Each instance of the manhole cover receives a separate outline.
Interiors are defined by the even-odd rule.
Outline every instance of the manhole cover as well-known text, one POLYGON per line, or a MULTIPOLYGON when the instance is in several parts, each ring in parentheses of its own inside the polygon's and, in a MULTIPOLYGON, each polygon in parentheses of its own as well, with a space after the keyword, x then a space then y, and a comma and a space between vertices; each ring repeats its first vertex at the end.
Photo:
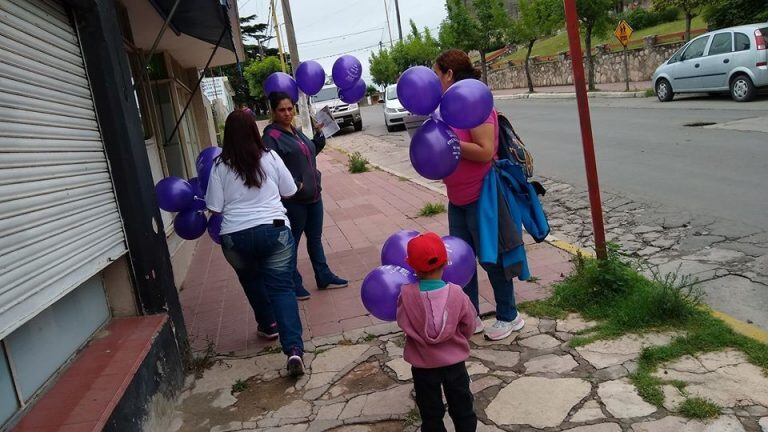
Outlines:
POLYGON ((693 123, 688 123, 684 124, 684 126, 689 127, 701 127, 714 125, 717 123, 713 122, 691 122, 693 123))

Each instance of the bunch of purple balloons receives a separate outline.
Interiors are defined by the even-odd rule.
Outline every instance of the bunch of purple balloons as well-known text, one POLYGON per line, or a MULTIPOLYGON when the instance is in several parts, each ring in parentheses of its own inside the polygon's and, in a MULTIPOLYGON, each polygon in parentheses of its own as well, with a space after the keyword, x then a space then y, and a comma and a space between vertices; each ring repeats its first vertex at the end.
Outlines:
POLYGON ((209 147, 200 152, 196 160, 197 177, 185 180, 175 176, 170 176, 163 179, 155 186, 157 201, 160 208, 166 211, 178 213, 173 222, 175 231, 182 239, 191 240, 199 238, 207 230, 213 241, 219 245, 222 216, 218 214, 213 214, 207 219, 205 213, 206 208, 205 195, 214 159, 222 152, 220 147, 209 147))
MULTIPOLYGON (((282 92, 288 94, 294 103, 298 101, 299 90, 308 95, 315 95, 320 91, 325 83, 326 74, 323 68, 318 62, 312 60, 301 63, 296 70, 295 79, 285 72, 275 72, 268 76, 264 83, 264 91, 267 96, 274 92, 282 92)), ((338 58, 333 65, 332 74, 333 80, 339 90, 339 98, 346 103, 355 103, 364 97, 367 88, 365 81, 361 79, 362 71, 362 65, 356 57, 349 55, 345 55, 338 58)))
POLYGON ((457 168, 461 154, 459 141, 451 129, 471 129, 484 123, 493 110, 493 97, 489 88, 479 80, 467 79, 456 82, 443 94, 441 81, 434 71, 424 66, 416 66, 408 69, 400 77, 397 84, 397 96, 403 107, 413 114, 432 116, 416 132, 411 139, 410 158, 415 170, 426 179, 438 180, 447 177, 457 168))
MULTIPOLYGON (((413 238, 419 235, 419 232, 411 230, 401 230, 390 236, 386 241, 381 252, 381 265, 369 273, 364 280, 361 287, 361 296, 364 307, 374 316, 385 321, 396 321, 397 302, 402 285, 418 282, 415 272, 407 262, 407 244, 413 238)), ((470 245, 457 237, 448 236, 442 238, 448 253, 448 262, 443 275, 443 280, 463 287, 469 283, 476 271, 476 258, 470 245)))

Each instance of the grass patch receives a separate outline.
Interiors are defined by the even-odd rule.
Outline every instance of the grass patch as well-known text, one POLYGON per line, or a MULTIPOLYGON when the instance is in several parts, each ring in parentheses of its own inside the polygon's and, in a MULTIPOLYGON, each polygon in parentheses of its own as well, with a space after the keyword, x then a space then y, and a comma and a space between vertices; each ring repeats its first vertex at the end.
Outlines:
POLYGON ((555 303, 552 298, 542 300, 525 302, 517 305, 517 309, 531 316, 540 318, 545 317, 557 319, 562 319, 566 317, 569 312, 555 303))
POLYGON ((281 347, 276 345, 272 345, 265 348, 259 353, 262 354, 272 354, 281 353, 282 351, 281 347))
POLYGON ((409 427, 409 426, 413 426, 421 422, 420 411, 416 408, 412 408, 406 415, 404 419, 404 426, 409 427))
POLYGON ((696 398, 688 398, 680 405, 679 412, 686 417, 697 419, 706 419, 718 417, 721 413, 721 408, 717 405, 705 399, 694 397, 696 398))
POLYGON ((646 89, 645 92, 645 97, 655 97, 655 93, 654 89, 646 89))
POLYGON ((424 217, 429 217, 437 215, 446 212, 446 206, 442 203, 426 203, 419 212, 417 216, 424 217))
MULTIPOLYGON (((569 50, 567 33, 563 31, 562 33, 536 42, 532 50, 531 57, 556 55, 556 54, 569 50)), ((630 42, 643 39, 648 36, 655 35, 663 35, 673 33, 681 32, 685 30, 685 20, 678 20, 671 22, 665 23, 643 29, 633 32, 630 42)), ((608 34, 602 37, 593 37, 593 47, 609 43, 616 43, 618 42, 610 31, 608 34)), ((502 60, 524 60, 527 49, 522 48, 502 60)), ((705 21, 700 15, 692 21, 691 29, 694 30, 708 27, 705 21)), ((582 35, 582 49, 584 46, 584 41, 582 35)))
POLYGON ((238 393, 244 391, 249 388, 248 387, 248 383, 244 380, 238 379, 232 386, 232 393, 238 393))
POLYGON ((196 379, 202 378, 204 372, 217 363, 215 345, 212 341, 206 340, 207 344, 205 349, 197 353, 193 353, 192 359, 188 366, 188 372, 193 373, 196 379))
POLYGON ((368 160, 364 158, 360 152, 354 152, 348 156, 348 169, 350 173, 363 173, 369 171, 368 160))
MULTIPOLYGON (((661 407, 664 399, 661 388, 664 383, 683 389, 685 382, 665 382, 653 375, 659 366, 683 356, 734 348, 745 353, 750 362, 768 371, 768 346, 735 332, 722 321, 712 316, 702 305, 702 293, 696 280, 686 276, 681 277, 678 272, 662 275, 652 270, 648 279, 639 272, 646 266, 622 260, 616 245, 610 245, 607 259, 602 261, 581 256, 576 256, 573 272, 563 281, 555 285, 553 297, 545 300, 520 304, 519 309, 533 316, 562 319, 570 312, 578 312, 586 319, 600 321, 599 325, 571 340, 571 346, 580 346, 602 339, 616 338, 627 333, 674 330, 680 333, 669 345, 645 348, 638 359, 638 369, 630 378, 645 401, 661 407)), ((693 398, 689 417, 694 418, 705 410, 703 404, 693 398)))

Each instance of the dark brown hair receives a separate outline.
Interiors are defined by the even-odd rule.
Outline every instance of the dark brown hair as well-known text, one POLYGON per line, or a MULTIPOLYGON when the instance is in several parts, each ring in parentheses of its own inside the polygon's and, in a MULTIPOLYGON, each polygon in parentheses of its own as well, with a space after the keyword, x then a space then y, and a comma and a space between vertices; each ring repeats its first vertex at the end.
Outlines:
POLYGON ((282 101, 286 99, 290 101, 293 106, 293 102, 291 98, 287 93, 283 92, 273 92, 269 94, 269 100, 270 106, 273 112, 274 112, 282 101))
POLYGON ((263 153, 267 151, 262 141, 256 124, 252 116, 242 110, 235 110, 227 117, 224 130, 223 147, 220 160, 233 170, 244 182, 246 186, 260 188, 266 176, 260 164, 263 153))
POLYGON ((469 57, 464 51, 456 49, 451 49, 443 52, 436 58, 435 63, 442 73, 446 73, 451 69, 453 72, 453 78, 455 82, 465 79, 480 79, 481 73, 478 69, 473 66, 469 57))

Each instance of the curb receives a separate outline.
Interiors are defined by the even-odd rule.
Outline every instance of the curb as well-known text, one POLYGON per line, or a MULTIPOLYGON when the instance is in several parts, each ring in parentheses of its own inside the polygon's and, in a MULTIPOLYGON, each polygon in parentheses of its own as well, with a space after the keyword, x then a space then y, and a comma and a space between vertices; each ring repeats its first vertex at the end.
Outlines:
MULTIPOLYGON (((494 99, 499 100, 539 99, 575 99, 576 95, 575 92, 568 92, 564 93, 524 93, 508 95, 494 95, 494 99)), ((625 98, 643 98, 648 97, 645 91, 635 91, 633 92, 588 92, 588 98, 595 98, 616 99, 625 98)))
MULTIPOLYGON (((754 325, 741 320, 730 315, 707 307, 708 312, 713 316, 723 321, 736 332, 743 335, 763 343, 768 344, 768 331, 762 329, 754 325)), ((575 256, 580 254, 584 256, 591 257, 595 256, 594 252, 580 247, 565 241, 561 240, 554 235, 550 234, 544 241, 556 248, 575 256)), ((445 196, 448 196, 445 192, 437 188, 430 184, 419 179, 413 179, 403 174, 375 163, 369 161, 368 164, 377 169, 399 177, 404 178, 413 183, 445 196)), ((349 152, 329 143, 329 147, 344 154, 349 155, 349 152)))

